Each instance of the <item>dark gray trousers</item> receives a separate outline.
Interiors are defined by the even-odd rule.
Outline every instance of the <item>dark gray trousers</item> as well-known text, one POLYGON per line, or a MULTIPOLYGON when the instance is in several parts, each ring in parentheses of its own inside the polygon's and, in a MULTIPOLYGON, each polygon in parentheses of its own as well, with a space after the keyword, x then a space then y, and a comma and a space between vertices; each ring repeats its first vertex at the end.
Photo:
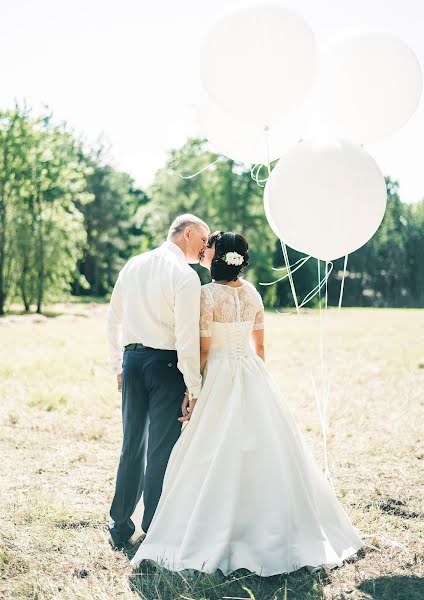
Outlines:
POLYGON ((114 496, 110 511, 111 520, 110 531, 113 539, 126 542, 136 529, 130 518, 143 493, 144 509, 142 528, 147 533, 161 494, 164 475, 171 451, 181 432, 181 423, 177 420, 181 415, 181 404, 183 400, 185 388, 183 377, 177 366, 177 351, 147 348, 140 344, 131 344, 125 348, 123 361, 122 380, 122 406, 123 440, 114 496))

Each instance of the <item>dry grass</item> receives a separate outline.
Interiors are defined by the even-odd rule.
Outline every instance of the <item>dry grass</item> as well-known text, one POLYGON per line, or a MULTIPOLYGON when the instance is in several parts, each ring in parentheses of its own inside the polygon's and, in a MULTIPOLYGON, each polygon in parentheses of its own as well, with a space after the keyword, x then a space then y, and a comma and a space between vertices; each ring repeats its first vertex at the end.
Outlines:
MULTIPOLYGON (((108 507, 112 496, 121 437, 120 404, 106 361, 104 324, 105 306, 88 304, 51 306, 52 319, 34 316, 11 316, 0 320, 0 448, 2 465, 0 471, 0 598, 22 599, 92 599, 137 598, 172 600, 179 598, 250 598, 251 589, 257 600, 373 598, 379 600, 416 600, 424 598, 422 535, 422 503, 424 374, 424 310, 356 310, 330 311, 324 325, 331 386, 329 457, 335 488, 356 526, 364 533, 368 546, 360 557, 334 571, 311 576, 304 572, 265 580, 242 572, 228 578, 190 574, 183 577, 158 570, 132 575, 126 554, 110 550, 106 528, 108 507)), ((322 457, 322 443, 309 374, 319 372, 319 313, 311 311, 299 318, 268 314, 267 321, 268 366, 286 393, 289 402, 319 461, 322 457)))

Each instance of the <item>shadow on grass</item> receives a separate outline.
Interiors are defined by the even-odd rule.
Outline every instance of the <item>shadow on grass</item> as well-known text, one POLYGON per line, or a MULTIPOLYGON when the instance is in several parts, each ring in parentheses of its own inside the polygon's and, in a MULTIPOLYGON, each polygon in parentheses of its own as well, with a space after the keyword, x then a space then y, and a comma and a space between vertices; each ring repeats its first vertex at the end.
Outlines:
POLYGON ((130 578, 130 583, 133 590, 143 600, 150 600, 154 598, 160 600, 174 600, 184 598, 188 600, 221 600, 225 598, 250 600, 323 600, 322 585, 319 580, 319 575, 313 576, 304 568, 294 573, 269 577, 261 577, 246 570, 236 571, 225 577, 219 570, 213 574, 207 574, 192 570, 177 572, 171 572, 148 561, 143 561, 138 569, 130 578))
MULTIPOLYGON (((38 313, 34 311, 26 311, 22 309, 17 309, 13 308, 8 310, 5 316, 24 316, 33 318, 42 317, 53 318, 57 317, 62 316, 67 313, 63 310, 43 309, 41 313, 38 313)), ((80 314, 74 316, 88 316, 80 312, 80 314)))
POLYGON ((111 294, 104 297, 96 296, 72 296, 66 299, 66 301, 75 304, 89 304, 93 303, 98 304, 105 304, 109 303, 111 294))
MULTIPOLYGON (((70 296, 62 298, 59 298, 53 302, 49 302, 42 307, 41 316, 52 318, 64 315, 69 313, 69 307, 76 307, 83 305, 101 305, 108 304, 110 300, 110 293, 107 297, 87 296, 70 296), (67 310, 58 309, 56 305, 65 305, 67 310)), ((8 306, 6 310, 6 316, 36 316, 41 314, 36 312, 36 307, 32 304, 29 311, 25 311, 24 306, 13 302, 13 304, 8 306)), ((84 313, 70 313, 76 316, 86 317, 88 315, 84 313)))
POLYGON ((368 595, 369 600, 422 600, 424 597, 424 578, 413 576, 386 576, 378 578, 365 580, 358 587, 359 590, 368 595))
POLYGON ((65 312, 64 311, 60 311, 45 309, 47 310, 43 310, 41 314, 46 317, 49 318, 53 318, 61 316, 65 314, 65 312))

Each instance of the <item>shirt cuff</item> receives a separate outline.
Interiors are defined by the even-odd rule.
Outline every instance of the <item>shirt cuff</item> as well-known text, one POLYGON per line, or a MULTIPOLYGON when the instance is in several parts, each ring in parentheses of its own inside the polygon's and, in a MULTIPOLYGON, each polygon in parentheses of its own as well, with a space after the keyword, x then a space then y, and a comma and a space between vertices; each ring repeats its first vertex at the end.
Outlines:
POLYGON ((188 390, 189 400, 191 401, 194 397, 196 400, 199 396, 201 391, 201 385, 200 385, 193 387, 188 390))
POLYGON ((122 360, 118 361, 111 363, 111 369, 114 374, 118 374, 122 373, 122 360))

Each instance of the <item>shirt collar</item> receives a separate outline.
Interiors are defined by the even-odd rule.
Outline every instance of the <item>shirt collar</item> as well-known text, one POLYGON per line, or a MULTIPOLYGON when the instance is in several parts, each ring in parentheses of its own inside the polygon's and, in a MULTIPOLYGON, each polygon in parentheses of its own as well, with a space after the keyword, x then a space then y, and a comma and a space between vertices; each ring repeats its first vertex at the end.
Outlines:
POLYGON ((185 262, 185 256, 183 251, 174 243, 170 241, 167 241, 162 244, 162 248, 171 252, 179 258, 185 262))

